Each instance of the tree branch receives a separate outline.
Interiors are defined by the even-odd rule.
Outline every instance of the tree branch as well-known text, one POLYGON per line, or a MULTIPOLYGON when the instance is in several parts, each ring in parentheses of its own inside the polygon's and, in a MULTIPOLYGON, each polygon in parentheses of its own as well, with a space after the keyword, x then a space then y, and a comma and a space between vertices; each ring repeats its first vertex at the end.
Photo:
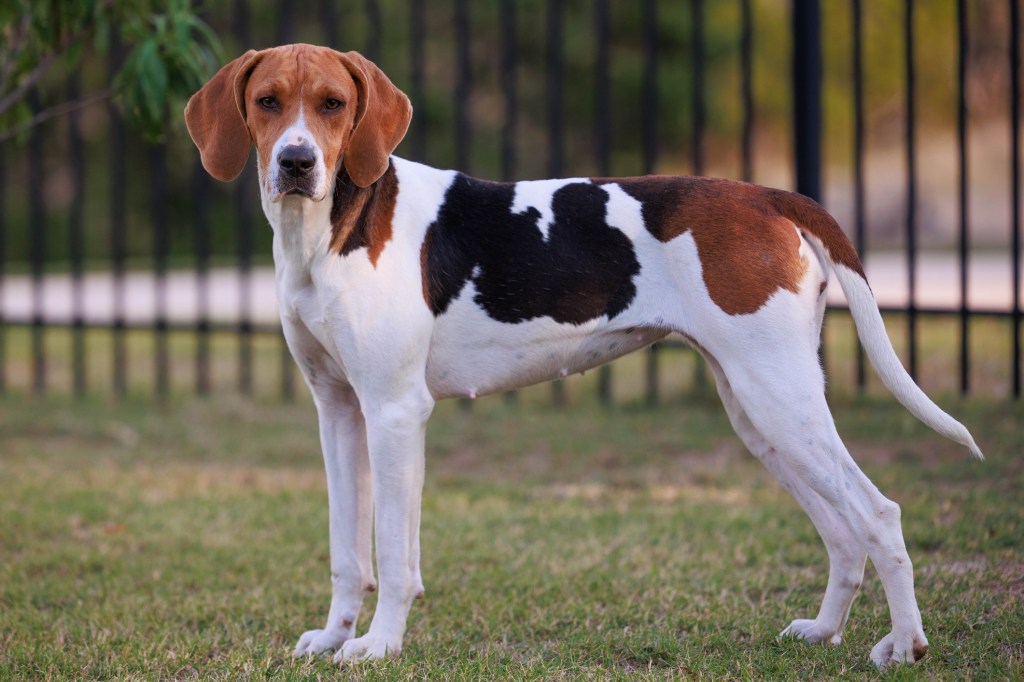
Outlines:
MULTIPOLYGON (((0 115, 2 115, 24 97, 28 91, 42 78, 56 59, 65 53, 72 44, 86 39, 92 32, 88 26, 86 29, 66 36, 55 49, 47 53, 34 68, 30 71, 21 84, 0 99, 0 115)), ((0 92, 7 88, 7 81, 0 81, 0 92)))
POLYGON ((57 54, 51 52, 44 57, 28 74, 22 83, 5 96, 0 99, 0 116, 4 113, 16 103, 22 99, 30 88, 36 84, 48 70, 57 57, 57 54))
POLYGON ((3 64, 2 72, 0 72, 0 84, 6 84, 12 73, 17 62, 17 55, 27 39, 30 23, 31 15, 28 13, 23 14, 19 23, 13 34, 8 51, 10 58, 6 60, 3 64))
POLYGON ((114 93, 113 88, 106 88, 85 98, 61 104, 36 113, 32 118, 16 126, 0 132, 0 143, 4 142, 19 135, 35 126, 53 118, 65 115, 84 108, 111 97, 114 93))

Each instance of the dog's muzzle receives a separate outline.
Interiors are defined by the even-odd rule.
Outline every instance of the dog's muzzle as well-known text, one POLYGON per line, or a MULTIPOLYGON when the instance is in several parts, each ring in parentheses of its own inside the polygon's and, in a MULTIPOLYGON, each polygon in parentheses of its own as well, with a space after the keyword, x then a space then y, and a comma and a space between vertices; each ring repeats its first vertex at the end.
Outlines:
POLYGON ((277 189, 280 194, 299 194, 311 197, 314 192, 316 160, 315 150, 309 145, 289 145, 280 150, 278 161, 277 189))

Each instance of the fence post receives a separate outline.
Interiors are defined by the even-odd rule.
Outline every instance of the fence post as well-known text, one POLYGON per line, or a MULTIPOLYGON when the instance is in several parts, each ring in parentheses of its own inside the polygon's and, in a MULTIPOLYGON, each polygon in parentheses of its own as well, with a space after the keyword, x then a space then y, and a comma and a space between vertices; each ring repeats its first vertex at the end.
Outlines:
POLYGON ((822 67, 822 59, 820 39, 820 0, 793 0, 792 22, 793 32, 793 112, 796 191, 820 202, 821 196, 822 67))
MULTIPOLYGON (((796 192, 821 202, 822 74, 820 0, 793 0, 792 19, 793 50, 792 55, 794 149, 796 192)), ((825 329, 823 324, 819 353, 822 366, 827 366, 825 354, 826 344, 824 340, 825 329)))
POLYGON ((1021 49, 1019 32, 1020 16, 1018 0, 1009 0, 1010 32, 1010 51, 1009 55, 1010 87, 1011 178, 1011 253, 1012 291, 1011 333, 1012 345, 1011 371, 1012 375, 1012 396, 1016 399, 1020 399, 1022 391, 1021 362, 1021 350, 1022 346, 1021 329, 1022 316, 1020 291, 1021 279, 1020 255, 1021 251, 1021 223, 1020 206, 1021 184, 1020 151, 1020 75, 1021 49))
MULTIPOLYGON (((127 178, 127 139, 124 119, 118 108, 112 101, 107 105, 109 126, 109 165, 110 193, 109 202, 110 252, 113 294, 112 308, 113 320, 112 344, 113 384, 115 393, 120 400, 126 398, 128 391, 128 377, 125 292, 125 267, 127 232, 126 212, 127 178)), ((118 34, 113 32, 109 52, 108 77, 111 81, 115 78, 124 59, 125 50, 118 34)))
POLYGON ((472 86, 472 76, 469 5, 468 0, 456 0, 454 17, 455 35, 455 61, 456 65, 454 103, 455 121, 455 166, 460 172, 469 173, 472 132, 470 110, 470 94, 472 86))
MULTIPOLYGON (((553 178, 562 176, 564 168, 563 136, 564 132, 562 90, 564 86, 563 25, 564 0, 548 0, 547 11, 546 53, 548 61, 546 84, 547 108, 548 160, 548 176, 553 178)), ((557 380, 551 383, 552 401, 556 407, 564 407, 567 403, 564 380, 557 380)))
POLYGON ((907 367, 910 376, 916 380, 917 376, 917 308, 916 285, 917 255, 917 218, 916 214, 917 192, 916 135, 916 109, 915 105, 916 79, 914 63, 914 23, 915 9, 914 0, 904 0, 904 39, 905 101, 906 205, 906 217, 905 222, 907 289, 908 297, 906 308, 906 328, 908 352, 907 367))
MULTIPOLYGON (((36 125, 30 128, 28 146, 28 175, 29 179, 28 196, 30 233, 29 252, 32 286, 32 309, 31 332, 32 358, 32 378, 33 392, 37 395, 44 395, 47 384, 46 375, 45 322, 43 307, 44 274, 46 257, 46 204, 42 189, 45 178, 43 165, 46 156, 42 125, 36 125)), ((38 92, 34 87, 29 93, 28 101, 34 116, 41 108, 38 92)))
MULTIPOLYGON (((610 13, 608 0, 598 0, 594 4, 594 15, 595 53, 594 57, 595 75, 594 104, 595 119, 594 126, 596 135, 594 141, 599 176, 611 177, 611 85, 610 62, 610 13)), ((604 405, 610 405, 612 398, 612 364, 605 364, 598 369, 598 387, 597 391, 599 402, 604 405)))
MULTIPOLYGON (((71 264, 72 290, 72 383, 74 396, 81 398, 86 391, 86 372, 83 277, 85 174, 86 165, 84 143, 81 131, 79 112, 71 112, 68 117, 68 152, 71 169, 72 193, 69 209, 69 238, 68 247, 71 264)), ((76 102, 80 96, 80 75, 77 71, 66 78, 67 101, 76 102)))
MULTIPOLYGON (((643 174, 654 173, 657 163, 657 113, 658 109, 657 76, 658 63, 657 38, 657 4, 655 0, 646 0, 643 4, 642 30, 643 34, 642 99, 643 115, 642 122, 643 174)), ((656 342, 647 350, 645 401, 651 407, 659 402, 659 379, 658 358, 659 346, 656 342)), ((691 35, 696 45, 698 39, 699 27, 693 24, 691 35)), ((695 149, 699 148, 699 141, 694 144, 695 149)), ((695 131, 695 138, 700 134, 695 131)))
MULTIPOLYGON (((863 36, 863 10, 861 0, 855 0, 851 3, 853 42, 852 67, 853 93, 853 126, 854 220, 855 246, 863 264, 866 264, 867 224, 865 206, 866 197, 865 166, 865 144, 864 81, 863 36)), ((858 336, 854 331, 856 351, 856 388, 858 393, 864 393, 867 384, 866 355, 858 336)))
POLYGON ((0 395, 6 394, 7 388, 6 354, 7 334, 7 327, 5 323, 5 317, 6 311, 3 305, 7 254, 6 250, 8 217, 6 196, 7 156, 4 149, 0 149, 0 395))
POLYGON ((960 306, 959 319, 960 345, 959 349, 960 393, 965 396, 969 391, 970 364, 968 285, 969 250, 970 244, 969 238, 968 125, 967 87, 969 50, 968 25, 968 14, 966 0, 959 0, 957 4, 957 16, 958 30, 957 43, 958 65, 958 109, 957 114, 959 181, 958 187, 959 199, 959 232, 958 246, 960 266, 959 271, 960 306))

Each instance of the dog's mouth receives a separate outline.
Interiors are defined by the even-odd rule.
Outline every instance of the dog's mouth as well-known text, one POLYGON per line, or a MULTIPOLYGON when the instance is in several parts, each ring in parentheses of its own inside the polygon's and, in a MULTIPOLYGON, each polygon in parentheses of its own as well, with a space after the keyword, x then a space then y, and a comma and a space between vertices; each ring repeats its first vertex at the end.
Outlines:
POLYGON ((324 198, 316 195, 312 181, 307 179, 296 179, 285 177, 277 179, 273 201, 279 201, 286 196, 293 196, 318 201, 324 198))

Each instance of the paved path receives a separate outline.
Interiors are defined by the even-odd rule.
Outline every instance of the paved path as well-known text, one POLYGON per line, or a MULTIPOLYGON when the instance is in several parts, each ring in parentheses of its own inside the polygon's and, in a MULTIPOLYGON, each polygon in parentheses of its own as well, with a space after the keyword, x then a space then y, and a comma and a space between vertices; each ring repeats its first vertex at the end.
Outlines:
MULTIPOLYGON (((116 318, 115 311, 120 305, 125 323, 132 325, 152 325, 157 310, 158 292, 156 279, 152 272, 126 273, 121 303, 116 300, 113 274, 101 272, 85 274, 77 294, 70 275, 48 275, 37 291, 28 275, 9 275, 0 280, 0 315, 4 321, 28 322, 32 320, 34 307, 38 305, 46 322, 69 323, 78 300, 86 324, 111 325, 116 318)), ((254 268, 245 281, 236 269, 211 269, 206 282, 206 316, 213 323, 233 324, 238 322, 243 305, 249 309, 251 323, 275 326, 279 321, 272 268, 254 268)), ((969 268, 969 304, 974 309, 1010 311, 1012 303, 1012 275, 1009 255, 1005 253, 980 253, 972 255, 969 268)), ((922 307, 959 307, 959 267, 955 254, 923 253, 918 256, 917 304, 922 307)), ((868 278, 882 306, 905 306, 907 302, 906 270, 903 256, 897 253, 870 253, 866 259, 868 278)), ((194 324, 201 312, 199 281, 193 271, 171 271, 166 277, 163 296, 167 322, 174 324, 194 324)), ((837 284, 833 282, 828 293, 831 303, 845 302, 837 284)))

